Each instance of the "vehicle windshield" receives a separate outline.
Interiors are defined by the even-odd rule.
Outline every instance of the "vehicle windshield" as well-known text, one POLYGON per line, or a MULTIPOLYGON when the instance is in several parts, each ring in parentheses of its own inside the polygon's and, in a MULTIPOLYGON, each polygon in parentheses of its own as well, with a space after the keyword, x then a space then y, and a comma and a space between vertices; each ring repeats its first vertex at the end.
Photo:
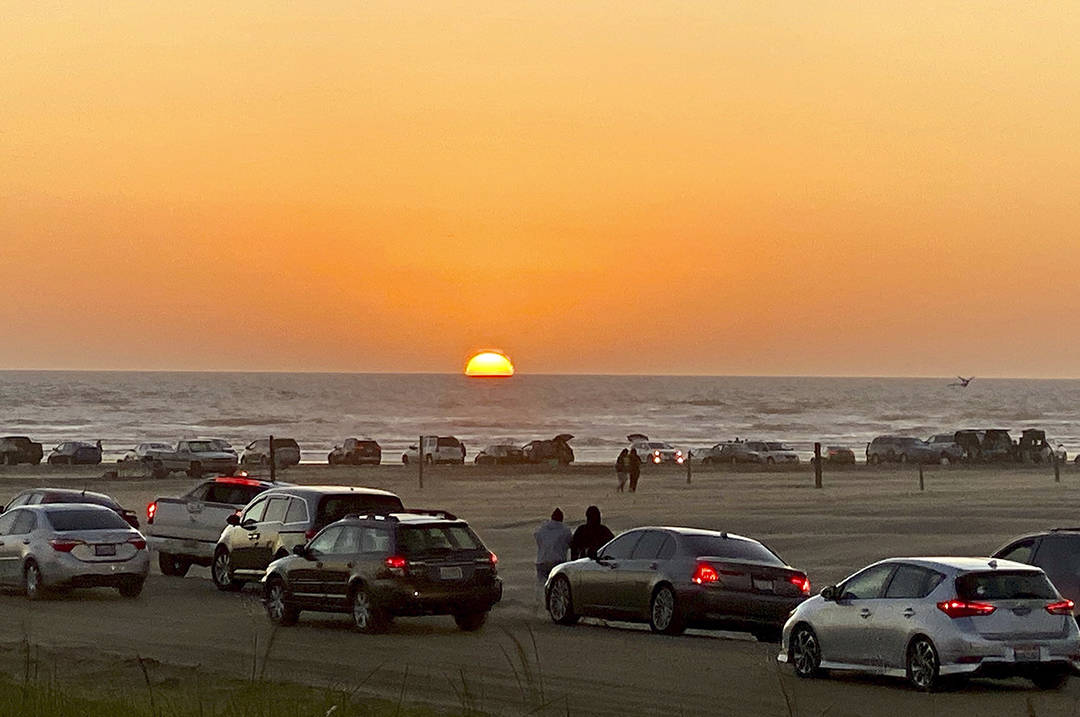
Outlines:
POLYGON ((227 441, 219 439, 215 439, 210 441, 209 442, 215 451, 220 451, 227 452, 232 450, 232 446, 227 441))
POLYGON ((1058 598, 1057 592, 1044 573, 1031 571, 994 571, 992 572, 969 573, 956 578, 955 583, 958 597, 962 600, 1010 600, 1029 599, 1052 600, 1058 598))
POLYGON ((404 510, 403 505, 398 497, 393 495, 349 494, 326 496, 320 502, 318 510, 318 525, 322 526, 336 521, 350 514, 387 514, 392 512, 404 510))
POLYGON ((47 519, 55 531, 62 532, 89 530, 116 529, 130 529, 129 525, 119 516, 110 510, 73 509, 75 510, 52 510, 46 511, 47 519))
POLYGON ((194 452, 210 452, 218 450, 211 441, 189 441, 188 444, 189 449, 194 452))
POLYGON ((441 448, 448 447, 456 447, 460 445, 458 439, 451 437, 439 437, 437 440, 437 446, 441 448))
POLYGON ((673 447, 669 444, 664 442, 650 442, 646 444, 647 448, 655 450, 663 450, 670 449, 673 447))
POLYGON ((776 566, 785 566, 785 562, 769 549, 756 541, 730 537, 725 538, 718 535, 688 535, 683 537, 683 541, 689 554, 696 556, 707 556, 756 562, 776 566))
POLYGON ((483 549, 480 541, 466 526, 458 524, 444 525, 400 526, 398 533, 398 551, 404 555, 408 556, 434 552, 474 551, 483 549))
POLYGON ((787 451, 791 449, 789 449, 781 443, 777 442, 770 442, 766 444, 767 449, 771 451, 787 451))

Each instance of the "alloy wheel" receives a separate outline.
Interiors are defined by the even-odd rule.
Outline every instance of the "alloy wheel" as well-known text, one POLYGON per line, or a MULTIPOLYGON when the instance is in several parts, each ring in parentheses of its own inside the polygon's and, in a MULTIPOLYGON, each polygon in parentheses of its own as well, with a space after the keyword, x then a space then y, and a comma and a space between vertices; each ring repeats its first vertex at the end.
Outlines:
POLYGON ((818 671, 820 663, 820 647, 817 642, 815 633, 804 626, 798 630, 792 640, 790 653, 793 665, 797 675, 803 677, 813 676, 818 671))
POLYGON ((30 600, 37 599, 41 594, 41 575, 40 570, 35 562, 29 562, 25 569, 25 594, 30 600))
POLYGON ((684 627, 678 609, 675 593, 670 586, 665 585, 661 587, 654 593, 650 607, 650 626, 653 631, 671 635, 682 633, 684 627))
POLYGON ((276 623, 282 622, 286 610, 285 601, 285 592, 284 587, 280 581, 275 581, 270 587, 268 592, 266 605, 268 614, 271 620, 276 623))
POLYGON ((548 604, 549 613, 554 622, 560 622, 565 619, 569 611, 569 605, 570 599, 568 586, 565 580, 559 579, 554 584, 551 589, 548 604))
POLYGON ((367 631, 372 629, 373 621, 373 607, 369 596, 364 590, 360 589, 355 592, 353 600, 352 612, 355 626, 362 631, 367 631))
POLYGON ((231 558, 227 550, 221 550, 214 559, 213 572, 214 581, 220 588, 225 589, 230 588, 232 584, 231 567, 231 558))
POLYGON ((938 678, 938 660, 936 652, 932 644, 927 639, 918 639, 912 645, 909 651, 908 664, 908 678, 914 686, 922 690, 929 690, 933 688, 938 678))

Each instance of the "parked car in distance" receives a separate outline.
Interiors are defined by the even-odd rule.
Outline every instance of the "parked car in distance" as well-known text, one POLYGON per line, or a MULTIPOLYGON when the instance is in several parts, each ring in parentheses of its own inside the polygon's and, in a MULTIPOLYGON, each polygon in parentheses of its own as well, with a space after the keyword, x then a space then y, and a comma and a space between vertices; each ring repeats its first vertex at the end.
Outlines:
POLYGON ((307 545, 297 545, 292 554, 268 565, 263 582, 263 594, 269 618, 278 625, 294 625, 303 610, 349 613, 357 630, 364 632, 383 631, 396 616, 452 615, 460 629, 473 632, 483 625, 491 608, 502 598, 502 584, 496 569, 497 559, 465 521, 439 510, 380 514, 351 515, 324 528, 307 545))
POLYGON ((381 463, 381 447, 375 440, 368 438, 347 438, 341 446, 336 446, 328 455, 328 464, 333 465, 377 465, 381 463))
POLYGON ((954 441, 962 452, 962 460, 968 462, 977 462, 981 461, 981 446, 985 431, 970 429, 957 430, 954 434, 954 441))
POLYGON ((866 462, 873 465, 887 462, 938 463, 939 457, 925 441, 914 437, 888 435, 875 437, 866 447, 866 462))
POLYGON ((984 462, 1006 462, 1016 460, 1016 446, 1013 442, 1008 431, 1003 429, 987 429, 982 439, 980 448, 981 458, 984 462))
POLYGON ((750 441, 745 444, 748 450, 758 453, 764 463, 769 464, 798 464, 800 459, 797 453, 781 442, 760 442, 750 441))
POLYGON ((21 436, 9 436, 0 438, 0 465, 16 465, 22 463, 35 465, 40 463, 43 457, 43 448, 41 443, 32 441, 29 437, 21 436))
POLYGON ((529 462, 526 457, 523 449, 514 445, 508 444, 495 444, 487 447, 483 450, 474 458, 474 462, 479 465, 496 465, 521 464, 529 462))
POLYGON ((230 514, 215 546, 211 572, 213 581, 219 590, 237 590, 247 581, 261 579, 269 562, 291 554, 296 546, 306 544, 324 527, 350 514, 389 513, 404 510, 401 499, 393 493, 375 489, 344 486, 288 486, 269 489, 256 497, 239 513, 230 514))
POLYGON ((1072 671, 1080 667, 1080 632, 1072 616, 1073 602, 1062 598, 1043 571, 1021 563, 989 558, 896 558, 874 563, 798 606, 784 626, 780 661, 792 664, 798 677, 813 677, 825 670, 848 670, 904 677, 917 689, 931 691, 949 676, 1029 677, 1039 688, 1056 689, 1064 685, 1072 671))
POLYGON ((133 449, 127 450, 119 462, 143 462, 148 463, 152 462, 154 454, 167 453, 173 451, 173 446, 166 443, 152 443, 138 443, 133 449))
POLYGON ((721 463, 729 464, 746 463, 762 463, 763 459, 760 454, 747 448, 747 444, 741 441, 716 443, 703 458, 703 462, 712 464, 721 463))
POLYGON ((1030 533, 1014 539, 994 552, 992 557, 1036 566, 1044 571, 1056 588, 1063 596, 1076 602, 1080 602, 1080 528, 1061 528, 1030 533))
POLYGON ((209 566, 212 562, 215 548, 229 516, 234 514, 258 495, 273 487, 288 485, 242 476, 227 476, 202 481, 187 493, 179 497, 159 497, 147 505, 147 524, 145 532, 150 548, 157 551, 159 568, 165 576, 185 576, 191 565, 209 566))
MULTIPOLYGON (((453 463, 464 464, 466 451, 464 444, 454 436, 423 436, 423 459, 426 464, 447 463, 453 463)), ((421 453, 417 445, 413 444, 409 446, 402 455, 402 464, 414 463, 420 459, 421 453)))
POLYGON ((1052 463, 1055 459, 1055 452, 1047 438, 1044 430, 1036 429, 1026 429, 1022 431, 1021 436, 1015 448, 1015 457, 1018 462, 1024 463, 1047 464, 1052 463))
MULTIPOLYGON (((854 465, 856 462, 855 452, 850 448, 839 446, 829 446, 822 449, 822 460, 824 464, 833 465, 854 465)), ((811 465, 815 459, 811 457, 811 465)))
POLYGON ((574 462, 575 458, 574 452, 568 442, 574 438, 571 434, 564 433, 556 436, 551 439, 529 441, 522 449, 525 461, 529 463, 546 463, 562 465, 567 465, 574 462))
POLYGON ((231 448, 225 449, 216 439, 189 439, 177 441, 175 447, 168 446, 166 450, 149 449, 145 450, 146 460, 151 464, 151 475, 156 478, 165 478, 172 472, 186 472, 191 478, 198 478, 207 473, 215 473, 225 475, 233 474, 237 466, 237 455, 231 448))
POLYGON ((944 434, 936 434, 928 438, 926 442, 932 453, 936 454, 939 463, 944 464, 959 462, 964 459, 965 451, 955 440, 955 433, 946 433, 944 434))
POLYGON ((5 512, 14 508, 28 505, 51 504, 89 504, 102 506, 112 510, 127 523, 132 527, 136 529, 140 528, 138 516, 134 511, 124 508, 115 500, 106 494, 82 490, 63 488, 37 488, 24 490, 15 496, 4 509, 5 512))
POLYGON ((655 465, 665 463, 683 464, 685 460, 683 451, 666 442, 658 441, 652 441, 645 434, 631 434, 626 437, 630 443, 629 448, 637 453, 643 465, 651 464, 655 465))
POLYGON ((656 632, 678 634, 688 627, 716 628, 752 632, 759 640, 776 642, 788 613, 809 595, 811 585, 805 573, 790 566, 768 547, 753 539, 722 532, 676 527, 643 527, 624 532, 597 551, 595 558, 584 558, 557 566, 551 572, 545 586, 546 604, 553 622, 570 626, 583 616, 645 622, 656 632))
POLYGON ((73 588, 110 587, 118 589, 122 596, 133 598, 140 594, 149 570, 149 561, 144 537, 109 508, 88 504, 41 504, 18 506, 0 515, 0 584, 21 588, 29 599, 36 600, 50 592, 73 588))
MULTIPOLYGON (((301 459, 301 452, 297 441, 291 438, 273 438, 275 464, 279 467, 294 466, 299 464, 301 459)), ((270 462, 270 440, 266 438, 253 441, 246 446, 240 458, 240 464, 268 466, 270 462)))
POLYGON ((47 459, 47 463, 51 465, 95 465, 101 463, 102 453, 100 446, 90 443, 73 441, 60 443, 53 448, 47 459))

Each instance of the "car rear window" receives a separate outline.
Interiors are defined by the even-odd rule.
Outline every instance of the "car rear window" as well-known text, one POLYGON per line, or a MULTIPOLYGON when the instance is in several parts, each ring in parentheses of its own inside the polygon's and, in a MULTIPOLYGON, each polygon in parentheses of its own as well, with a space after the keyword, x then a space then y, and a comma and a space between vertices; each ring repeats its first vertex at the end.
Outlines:
POLYGON ((77 493, 72 494, 56 493, 45 493, 40 503, 82 503, 96 505, 100 505, 115 510, 116 504, 110 500, 101 496, 77 493))
POLYGON ((456 447, 460 445, 459 439, 453 438, 449 438, 441 437, 437 439, 437 447, 456 447))
POLYGON ((1040 572, 1020 571, 995 571, 964 574, 956 578, 955 582, 958 596, 961 600, 990 600, 1055 599, 1059 596, 1046 575, 1040 572))
POLYGON ((688 553, 695 556, 708 556, 728 559, 743 560, 778 566, 786 565, 778 556, 765 546, 755 541, 736 538, 704 535, 690 535, 683 538, 688 553))
POLYGON ((246 505, 256 496, 266 490, 265 486, 228 483, 212 483, 208 487, 204 500, 208 502, 212 502, 240 506, 246 505))
POLYGON ((464 525, 426 525, 424 526, 399 526, 398 535, 398 551, 407 556, 436 552, 475 551, 483 548, 479 539, 464 525))
POLYGON ((273 445, 276 450, 281 448, 300 449, 295 439, 281 439, 275 438, 273 441, 273 445))
POLYGON ((398 496, 371 495, 367 494, 344 494, 323 497, 319 504, 317 518, 318 525, 326 525, 336 521, 350 514, 362 514, 366 513, 385 514, 405 509, 398 496))
POLYGON ((109 510, 54 510, 46 511, 47 519, 55 531, 60 532, 107 529, 129 529, 130 527, 121 517, 109 510))

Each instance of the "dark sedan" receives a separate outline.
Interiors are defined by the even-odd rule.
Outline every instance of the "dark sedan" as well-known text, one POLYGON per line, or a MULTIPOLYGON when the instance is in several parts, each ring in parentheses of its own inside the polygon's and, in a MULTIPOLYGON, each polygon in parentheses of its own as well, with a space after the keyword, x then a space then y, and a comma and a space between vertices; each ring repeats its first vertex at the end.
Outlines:
POLYGON ((25 505, 54 504, 64 503, 69 504, 90 504, 103 506, 113 511, 135 529, 139 528, 139 521, 136 513, 119 505, 116 500, 105 494, 82 490, 59 488, 40 488, 24 490, 9 502, 2 512, 25 505))
POLYGON ((475 457, 474 462, 479 465, 499 465, 522 464, 528 462, 523 449, 513 445, 505 444, 495 444, 487 447, 475 457))
POLYGON ((777 642, 788 613, 809 596, 811 585, 805 573, 790 566, 765 545, 753 539, 721 532, 675 527, 647 527, 624 532, 598 550, 595 558, 584 558, 558 566, 551 572, 546 585, 546 603, 553 622, 570 626, 583 616, 650 623, 652 631, 677 635, 690 626, 750 632, 761 641, 777 642))
POLYGON ((47 463, 53 465, 96 465, 101 463, 102 457, 102 449, 99 445, 83 442, 65 442, 56 446, 48 456, 47 463))

